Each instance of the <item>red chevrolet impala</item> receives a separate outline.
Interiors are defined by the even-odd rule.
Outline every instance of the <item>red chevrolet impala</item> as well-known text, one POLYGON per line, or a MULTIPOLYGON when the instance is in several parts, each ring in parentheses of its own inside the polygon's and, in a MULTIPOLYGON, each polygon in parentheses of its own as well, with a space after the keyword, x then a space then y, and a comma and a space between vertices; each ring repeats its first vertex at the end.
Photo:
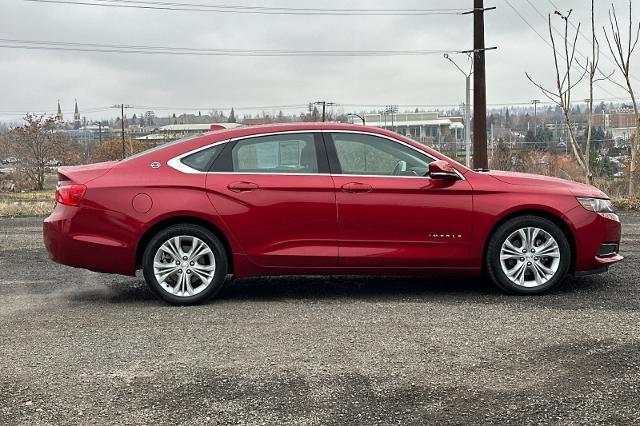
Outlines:
POLYGON ((397 134, 382 129, 340 124, 307 123, 249 127, 213 132, 160 146, 121 161, 60 168, 55 208, 44 224, 44 240, 52 260, 63 264, 102 272, 132 275, 141 268, 151 289, 168 303, 192 305, 218 293, 228 273, 237 277, 304 274, 397 274, 416 275, 448 272, 473 275, 485 272, 495 284, 508 292, 538 294, 559 284, 568 273, 582 275, 606 271, 610 265, 623 259, 618 253, 621 227, 607 196, 592 186, 541 176, 495 171, 472 171, 437 152, 397 134))

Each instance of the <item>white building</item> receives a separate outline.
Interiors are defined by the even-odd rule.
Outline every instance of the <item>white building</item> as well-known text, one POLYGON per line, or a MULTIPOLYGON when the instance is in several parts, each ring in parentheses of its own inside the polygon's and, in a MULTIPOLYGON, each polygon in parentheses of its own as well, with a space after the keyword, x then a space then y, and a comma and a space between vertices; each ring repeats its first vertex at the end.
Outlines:
POLYGON ((391 130, 411 138, 426 145, 431 145, 440 146, 444 143, 449 142, 460 142, 464 140, 464 125, 462 117, 445 117, 439 116, 438 112, 410 112, 408 113, 390 113, 368 114, 364 116, 367 125, 391 130))
POLYGON ((234 123, 209 123, 205 124, 174 124, 163 126, 155 130, 150 134, 136 138, 138 140, 151 141, 157 144, 168 142, 189 136, 196 135, 212 131, 224 129, 231 129, 240 126, 240 124, 234 123))

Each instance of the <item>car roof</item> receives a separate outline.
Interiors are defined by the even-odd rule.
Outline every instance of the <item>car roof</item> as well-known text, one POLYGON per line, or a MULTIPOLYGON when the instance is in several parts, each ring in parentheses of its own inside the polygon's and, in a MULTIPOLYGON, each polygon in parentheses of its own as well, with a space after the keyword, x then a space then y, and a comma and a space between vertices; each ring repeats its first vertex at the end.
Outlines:
MULTIPOLYGON (((363 132, 385 136, 413 146, 420 150, 426 151, 429 155, 438 159, 448 159, 444 155, 400 134, 382 128, 353 124, 330 122, 297 122, 295 123, 284 123, 255 125, 211 131, 177 143, 169 144, 161 148, 164 155, 169 158, 214 143, 250 136, 273 133, 307 131, 338 131, 363 132)), ((456 162, 462 173, 467 172, 467 168, 456 162)), ((148 154, 141 153, 145 158, 148 154)))
POLYGON ((294 123, 283 123, 256 125, 241 127, 230 129, 217 130, 209 132, 204 135, 216 135, 217 139, 223 139, 234 138, 258 134, 283 132, 292 131, 315 131, 324 130, 326 131, 333 130, 356 131, 383 134, 395 137, 400 136, 395 133, 379 128, 360 125, 332 122, 298 122, 294 123))

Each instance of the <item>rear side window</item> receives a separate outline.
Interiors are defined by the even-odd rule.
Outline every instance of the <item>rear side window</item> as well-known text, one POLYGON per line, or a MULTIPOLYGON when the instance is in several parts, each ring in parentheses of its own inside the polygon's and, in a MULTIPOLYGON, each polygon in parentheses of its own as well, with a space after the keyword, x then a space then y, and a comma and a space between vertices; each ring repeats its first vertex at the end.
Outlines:
POLYGON ((185 165, 199 171, 208 171, 209 167, 217 155, 221 150, 221 145, 214 145, 184 157, 179 160, 185 165))
POLYGON ((239 141, 234 146, 231 154, 233 166, 233 171, 248 173, 318 173, 318 159, 313 133, 301 133, 299 134, 285 134, 255 137, 239 141))

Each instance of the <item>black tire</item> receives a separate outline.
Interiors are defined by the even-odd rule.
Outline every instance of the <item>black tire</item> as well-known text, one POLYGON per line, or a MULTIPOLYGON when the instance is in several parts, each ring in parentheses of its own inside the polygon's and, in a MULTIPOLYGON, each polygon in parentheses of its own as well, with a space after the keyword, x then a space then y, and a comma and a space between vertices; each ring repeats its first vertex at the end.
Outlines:
POLYGON ((564 280, 570 267, 572 255, 570 245, 564 232, 553 222, 543 217, 528 215, 513 218, 501 225, 490 238, 487 247, 485 258, 485 269, 493 283, 508 293, 526 294, 531 295, 543 293, 556 286, 564 280), (510 235, 519 229, 528 227, 539 228, 553 237, 557 243, 560 255, 558 266, 555 273, 548 281, 534 287, 525 287, 512 282, 503 270, 500 258, 501 249, 503 244, 510 235))
POLYGON ((142 265, 144 277, 152 292, 167 302, 174 305, 191 305, 200 303, 209 299, 216 295, 223 286, 228 268, 227 254, 223 244, 216 236, 204 227, 192 224, 177 224, 168 227, 157 233, 148 243, 142 256, 142 265), (178 236, 188 236, 195 237, 206 243, 213 253, 215 260, 215 269, 213 277, 209 285, 200 292, 191 296, 179 296, 166 291, 158 281, 154 273, 154 257, 161 246, 170 239, 178 236))

